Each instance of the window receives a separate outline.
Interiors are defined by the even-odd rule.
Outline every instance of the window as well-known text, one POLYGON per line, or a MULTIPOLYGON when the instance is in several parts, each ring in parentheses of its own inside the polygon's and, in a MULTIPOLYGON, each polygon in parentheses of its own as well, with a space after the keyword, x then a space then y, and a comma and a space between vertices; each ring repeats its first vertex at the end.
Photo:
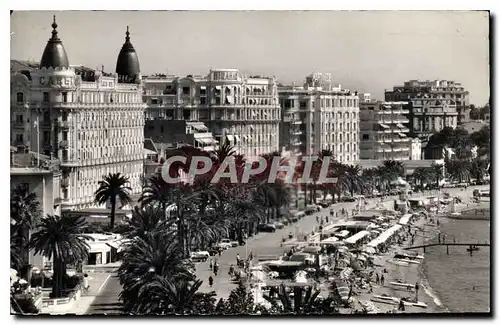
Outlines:
POLYGON ((200 97, 200 105, 206 105, 206 97, 200 97))
POLYGON ((363 134, 362 136, 362 140, 369 140, 369 135, 367 134, 363 134))
POLYGON ((48 92, 44 92, 43 95, 43 102, 49 102, 49 94, 48 92))
POLYGON ((21 124, 24 123, 23 118, 25 116, 21 115, 16 115, 16 122, 21 124))
POLYGON ((16 134, 16 142, 24 143, 22 142, 24 142, 23 139, 23 134, 16 134))
POLYGON ((63 101, 64 103, 68 102, 68 94, 67 92, 63 92, 62 95, 63 101))
POLYGON ((183 95, 189 95, 190 93, 190 87, 183 87, 182 89, 183 95))
POLYGON ((24 94, 21 92, 17 92, 16 96, 17 98, 17 103, 23 103, 24 101, 24 94))

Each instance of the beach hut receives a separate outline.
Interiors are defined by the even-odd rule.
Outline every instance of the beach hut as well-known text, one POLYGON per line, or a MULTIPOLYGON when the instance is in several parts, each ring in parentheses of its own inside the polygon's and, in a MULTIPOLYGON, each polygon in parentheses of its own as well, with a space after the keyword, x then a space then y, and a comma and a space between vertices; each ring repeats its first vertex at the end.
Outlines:
POLYGON ((346 244, 351 245, 355 245, 357 244, 365 238, 369 236, 370 234, 370 232, 365 230, 363 230, 348 238, 344 241, 346 244))
POLYGON ((398 224, 403 226, 407 226, 411 220, 412 216, 412 214, 407 214, 403 215, 403 217, 399 220, 398 224))

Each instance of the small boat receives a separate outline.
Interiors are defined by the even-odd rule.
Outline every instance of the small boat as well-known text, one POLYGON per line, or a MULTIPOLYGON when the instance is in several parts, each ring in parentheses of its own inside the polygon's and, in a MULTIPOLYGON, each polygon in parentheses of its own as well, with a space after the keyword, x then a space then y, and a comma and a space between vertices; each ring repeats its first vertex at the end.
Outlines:
POLYGON ((392 281, 394 282, 389 282, 389 284, 397 287, 406 288, 411 287, 412 289, 416 286, 415 285, 407 283, 405 283, 397 281, 392 281))
POLYGON ((405 306, 407 306, 411 307, 411 306, 423 308, 427 308, 428 306, 424 302, 416 301, 410 301, 406 299, 402 298, 393 297, 384 295, 375 295, 369 300, 376 302, 389 304, 394 305, 398 305, 402 299, 405 306))
POLYGON ((403 262, 403 263, 416 264, 421 264, 421 261, 417 260, 407 259, 399 259, 395 258, 394 261, 403 262))
POLYGON ((389 263, 401 266, 409 266, 409 263, 405 261, 402 261, 394 259, 391 259, 387 261, 389 262, 389 263))

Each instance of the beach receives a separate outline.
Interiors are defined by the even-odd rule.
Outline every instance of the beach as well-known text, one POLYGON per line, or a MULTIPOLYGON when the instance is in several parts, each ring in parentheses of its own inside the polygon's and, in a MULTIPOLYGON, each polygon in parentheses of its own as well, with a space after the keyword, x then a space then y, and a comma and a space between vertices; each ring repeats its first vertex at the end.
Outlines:
MULTIPOLYGON (((422 249, 417 249, 418 254, 424 256, 424 261, 420 264, 410 264, 406 266, 392 264, 390 261, 396 252, 403 252, 402 247, 417 246, 437 241, 437 237, 440 232, 440 228, 435 221, 440 220, 440 223, 447 223, 445 215, 449 214, 452 207, 439 211, 439 214, 429 214, 427 218, 422 217, 410 225, 409 231, 416 232, 415 238, 412 245, 410 236, 400 244, 394 245, 388 249, 387 253, 381 254, 375 258, 373 270, 375 274, 384 275, 385 280, 384 285, 376 284, 374 279, 372 279, 372 292, 368 289, 357 289, 356 302, 354 308, 358 310, 364 308, 358 303, 361 301, 369 301, 374 295, 395 297, 400 298, 406 297, 412 299, 416 298, 416 293, 413 288, 408 292, 408 288, 391 285, 388 283, 397 281, 414 285, 418 283, 420 287, 418 294, 418 301, 426 304, 427 308, 411 306, 405 306, 405 311, 397 311, 397 313, 445 313, 450 311, 443 303, 440 299, 439 295, 429 283, 428 278, 425 273, 433 272, 425 262, 426 255, 422 249), (388 272, 384 273, 384 269, 388 272)), ((455 188, 442 190, 439 196, 443 195, 443 192, 448 192, 451 197, 458 196, 462 199, 463 204, 457 204, 453 209, 457 212, 474 208, 484 208, 487 203, 483 202, 479 204, 471 203, 473 189, 482 187, 473 187, 466 189, 461 189, 455 188)), ((374 302, 378 313, 394 312, 396 305, 374 302)), ((443 251, 446 255, 446 249, 441 246, 431 248, 443 251)), ((427 196, 436 195, 435 191, 432 193, 425 193, 421 196, 427 196)))

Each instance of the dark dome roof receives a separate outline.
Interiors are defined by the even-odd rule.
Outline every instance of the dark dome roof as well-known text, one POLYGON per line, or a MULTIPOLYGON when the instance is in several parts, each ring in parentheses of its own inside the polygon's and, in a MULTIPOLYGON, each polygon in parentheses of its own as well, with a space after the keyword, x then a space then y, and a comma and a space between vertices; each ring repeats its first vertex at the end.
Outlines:
POLYGON ((140 73, 140 69, 138 57, 136 52, 133 46, 130 41, 130 36, 128 25, 127 27, 126 38, 124 43, 118 56, 116 67, 116 72, 119 77, 119 82, 128 83, 132 83, 136 82, 138 77, 140 73))
POLYGON ((52 26, 53 30, 52 32, 52 36, 49 40, 44 50, 41 60, 40 64, 40 68, 44 67, 47 68, 53 67, 51 68, 69 68, 69 62, 67 54, 63 45, 61 41, 58 37, 57 27, 58 27, 54 15, 54 20, 52 26))

